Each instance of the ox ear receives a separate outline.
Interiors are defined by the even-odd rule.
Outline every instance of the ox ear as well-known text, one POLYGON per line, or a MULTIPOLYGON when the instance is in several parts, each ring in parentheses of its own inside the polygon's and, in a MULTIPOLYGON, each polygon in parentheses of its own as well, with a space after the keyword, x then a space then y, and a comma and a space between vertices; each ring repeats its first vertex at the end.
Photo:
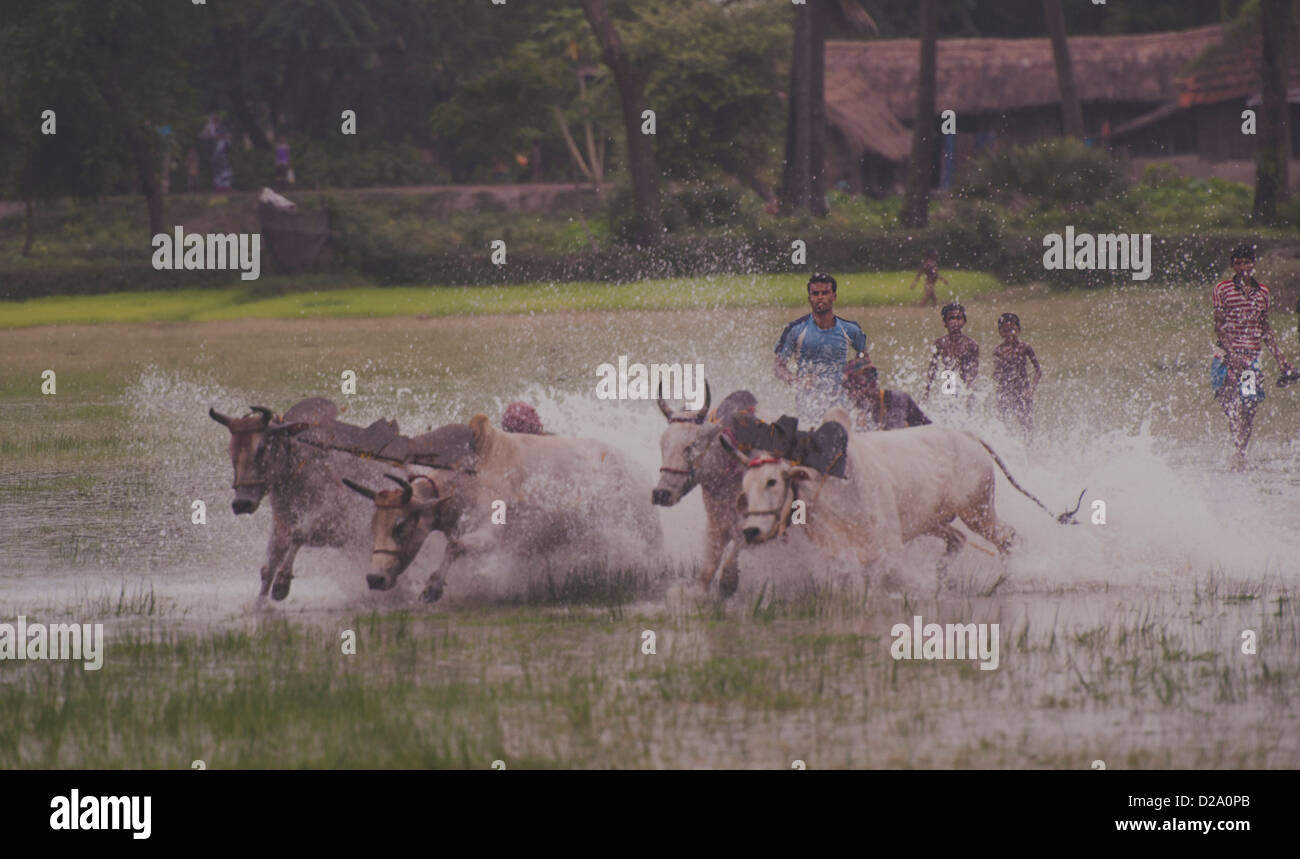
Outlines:
POLYGON ((813 476, 811 472, 804 468, 795 468, 789 474, 789 479, 792 481, 802 481, 811 480, 813 476))
POLYGON ((376 496, 375 492, 344 477, 342 481, 348 488, 360 494, 373 501, 376 496))
POLYGON ((487 416, 481 413, 474 415, 471 419, 469 425, 473 436, 472 446, 475 453, 481 453, 490 436, 492 429, 487 416))
POLYGON ((745 465, 748 465, 748 458, 738 450, 725 433, 719 433, 718 439, 723 448, 740 462, 745 465))
POLYGON ((232 419, 215 411, 215 409, 210 407, 208 414, 213 420, 229 428, 232 419))

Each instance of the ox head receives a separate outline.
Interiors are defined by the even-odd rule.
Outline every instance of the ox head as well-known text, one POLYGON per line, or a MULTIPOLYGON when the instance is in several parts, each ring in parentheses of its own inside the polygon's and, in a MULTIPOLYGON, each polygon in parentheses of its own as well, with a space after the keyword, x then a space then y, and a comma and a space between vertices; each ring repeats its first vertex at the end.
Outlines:
POLYGON ((661 437, 661 465, 659 482, 652 492, 652 504, 662 506, 673 506, 699 482, 696 470, 717 433, 705 426, 711 399, 711 393, 706 379, 706 394, 703 406, 700 410, 674 412, 663 399, 660 390, 657 402, 669 425, 661 437))
POLYGON ((749 544, 762 543, 782 534, 789 519, 794 501, 798 499, 800 484, 811 479, 815 475, 811 471, 775 457, 748 458, 733 445, 728 438, 722 436, 719 441, 729 453, 747 467, 742 480, 742 490, 737 499, 737 509, 741 518, 740 531, 749 544))
POLYGON ((343 484, 374 502, 371 524, 373 542, 370 572, 366 576, 368 586, 375 590, 389 590, 396 584, 396 579, 411 563, 434 530, 444 530, 438 515, 440 508, 451 496, 441 496, 433 480, 426 475, 416 475, 409 480, 393 474, 386 474, 388 478, 399 485, 400 489, 374 491, 345 478, 343 484))
POLYGON ((236 514, 251 514, 256 510, 269 488, 269 477, 279 459, 284 456, 286 442, 292 436, 308 428, 308 423, 276 421, 270 409, 260 406, 250 406, 250 415, 238 418, 230 418, 210 408, 209 416, 230 430, 229 452, 234 472, 232 487, 236 493, 231 507, 236 514))

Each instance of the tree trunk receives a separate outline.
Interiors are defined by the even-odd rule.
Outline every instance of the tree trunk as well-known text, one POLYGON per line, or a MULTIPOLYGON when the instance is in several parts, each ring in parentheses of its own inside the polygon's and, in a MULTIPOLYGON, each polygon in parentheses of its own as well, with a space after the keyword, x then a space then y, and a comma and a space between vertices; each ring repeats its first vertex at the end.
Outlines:
POLYGON ((26 219, 25 226, 25 237, 23 249, 21 255, 25 257, 29 256, 33 240, 33 232, 34 210, 33 200, 30 197, 24 198, 26 219))
POLYGON ((920 0, 920 62, 912 150, 909 164, 906 194, 900 220, 905 226, 922 227, 928 223, 928 208, 934 144, 936 136, 937 0, 920 0))
POLYGON ((654 149, 650 136, 641 132, 642 112, 645 108, 644 89, 644 76, 633 68, 606 8, 604 0, 582 0, 583 10, 602 52, 602 60, 611 70, 618 90, 628 149, 628 161, 637 218, 638 243, 649 245, 657 243, 662 236, 663 228, 654 149))
POLYGON ((1047 29, 1051 40, 1061 100, 1064 132, 1066 136, 1083 139, 1085 135, 1082 107, 1075 84, 1069 52, 1062 0, 1044 0, 1047 29))
POLYGON ((795 7, 791 74, 788 101, 787 135, 781 193, 781 203, 783 211, 792 212, 800 209, 814 211, 814 175, 819 172, 815 163, 814 124, 813 104, 822 87, 814 84, 816 62, 814 58, 816 35, 815 21, 822 16, 821 0, 810 0, 805 4, 795 7))
POLYGON ((130 146, 135 163, 141 191, 145 198, 148 207, 150 237, 165 232, 164 221, 164 204, 160 179, 158 174, 160 154, 155 146, 151 145, 155 141, 145 135, 156 136, 156 131, 150 126, 140 132, 138 131, 130 135, 130 146))
POLYGON ((827 16, 825 4, 831 0, 808 0, 813 13, 810 19, 809 50, 810 79, 809 84, 810 99, 808 108, 810 149, 809 166, 810 185, 809 190, 809 208, 812 214, 820 217, 828 214, 826 194, 825 155, 826 120, 824 87, 825 77, 825 48, 827 16))
POLYGON ((1258 124, 1258 141, 1254 211, 1255 217, 1271 219, 1276 215, 1277 205, 1289 199, 1289 158, 1291 146, 1287 104, 1288 72, 1290 65, 1290 33, 1295 21, 1291 0, 1262 0, 1260 7, 1262 34, 1261 72, 1262 102, 1258 124))

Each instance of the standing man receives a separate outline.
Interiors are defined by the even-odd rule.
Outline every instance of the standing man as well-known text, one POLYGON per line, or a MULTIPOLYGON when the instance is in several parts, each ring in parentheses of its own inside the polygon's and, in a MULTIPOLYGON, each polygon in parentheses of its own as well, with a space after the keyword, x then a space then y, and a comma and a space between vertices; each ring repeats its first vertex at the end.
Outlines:
POLYGON ((1211 291, 1216 344, 1219 350, 1212 363, 1212 387, 1228 418, 1231 435, 1237 451, 1235 468, 1244 467, 1246 448, 1251 436, 1257 403, 1264 398, 1259 359, 1262 345, 1267 346, 1277 362, 1282 374, 1279 382, 1293 374, 1293 369, 1280 352, 1276 337, 1268 322, 1267 315, 1270 309, 1270 290, 1254 278, 1255 246, 1242 243, 1232 251, 1233 279, 1218 282, 1211 291))
POLYGON ((865 333, 857 323, 839 318, 833 312, 837 286, 835 279, 828 274, 813 274, 807 285, 809 303, 812 312, 790 323, 783 331, 776 346, 775 375, 784 382, 795 385, 796 404, 799 420, 814 426, 820 423, 826 410, 836 405, 849 407, 843 382, 846 365, 856 358, 867 358, 865 333), (792 356, 796 362, 796 371, 791 374, 787 363, 792 356))

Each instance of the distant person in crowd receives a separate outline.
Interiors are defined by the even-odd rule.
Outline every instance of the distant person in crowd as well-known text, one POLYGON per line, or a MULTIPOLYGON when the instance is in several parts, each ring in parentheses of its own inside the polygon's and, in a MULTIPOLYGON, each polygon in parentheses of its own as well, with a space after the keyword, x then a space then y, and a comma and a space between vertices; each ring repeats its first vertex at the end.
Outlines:
POLYGON ((948 280, 940 275, 938 269, 938 249, 930 248, 925 253, 921 266, 908 289, 915 288, 920 278, 924 275, 926 279, 923 298, 920 303, 921 306, 933 306, 937 304, 937 296, 935 290, 935 281, 942 280, 946 286, 950 285, 948 280))
POLYGON ((529 160, 532 166, 531 182, 539 184, 542 180, 542 153, 539 139, 533 138, 529 160))
POLYGON ((187 193, 195 193, 199 190, 200 172, 200 160, 197 146, 191 146, 187 154, 186 159, 187 193))
POLYGON ((1023 430, 1027 441, 1032 433, 1033 415, 1033 398, 1042 375, 1042 371, 1032 347, 1027 343, 1020 341, 1021 324, 1017 314, 1004 312, 999 319, 998 330, 1004 341, 994 351, 994 372, 996 383, 996 403, 999 417, 1008 424, 1018 423, 1023 430), (1031 361, 1036 372, 1033 381, 1029 380, 1027 366, 1031 361))
POLYGON ((837 292, 837 282, 829 274, 813 274, 807 284, 808 298, 812 312, 793 321, 781 332, 775 351, 774 373, 780 380, 795 386, 795 400, 799 420, 813 426, 819 425, 825 412, 835 405, 848 406, 843 380, 844 367, 855 358, 868 356, 865 333, 857 323, 835 316, 833 306, 837 292), (787 366, 792 357, 796 362, 796 370, 792 373, 787 366))
POLYGON ((544 434, 542 423, 539 416, 533 407, 523 402, 513 402, 508 405, 504 413, 502 421, 502 429, 507 432, 515 433, 544 434))
POLYGON ((279 187, 285 188, 295 183, 290 158, 290 147, 285 135, 280 135, 274 148, 275 181, 279 187))
POLYGON ((940 370, 954 372, 966 392, 967 410, 973 409, 974 395, 971 390, 979 371, 979 347, 975 340, 962 332, 967 320, 964 308, 960 303, 952 302, 942 307, 941 316, 948 333, 934 341, 932 358, 929 367, 923 399, 928 400, 933 382, 940 370))
POLYGON ((214 111, 209 116, 200 131, 199 136, 204 153, 210 162, 214 156, 216 145, 224 132, 224 128, 218 113, 214 111))
POLYGON ((492 170, 493 179, 496 183, 500 184, 505 182, 507 178, 507 169, 506 165, 502 160, 498 159, 494 163, 492 170))
POLYGON ((229 192, 233 186, 233 169, 230 159, 231 142, 229 133, 223 133, 216 143, 214 149, 212 162, 213 172, 213 190, 219 192, 229 192))
POLYGON ((161 152, 160 179, 161 192, 165 195, 170 193, 170 184, 171 172, 175 164, 172 150, 174 142, 171 125, 164 125, 156 127, 159 137, 159 147, 161 152))
POLYGON ((853 429, 858 431, 891 430, 930 424, 930 420, 907 393, 879 388, 877 368, 866 358, 856 358, 845 366, 844 381, 854 421, 853 429))
POLYGON ((1211 363, 1211 386, 1228 419, 1230 432, 1236 451, 1235 468, 1243 467, 1258 402, 1264 398, 1260 361, 1261 346, 1267 346, 1277 362, 1281 373, 1277 383, 1282 386, 1296 379, 1296 372, 1283 356, 1267 319, 1271 304, 1269 288, 1254 279, 1255 249, 1253 245, 1241 244, 1232 250, 1233 278, 1219 282, 1213 288, 1211 298, 1217 351, 1211 363))

